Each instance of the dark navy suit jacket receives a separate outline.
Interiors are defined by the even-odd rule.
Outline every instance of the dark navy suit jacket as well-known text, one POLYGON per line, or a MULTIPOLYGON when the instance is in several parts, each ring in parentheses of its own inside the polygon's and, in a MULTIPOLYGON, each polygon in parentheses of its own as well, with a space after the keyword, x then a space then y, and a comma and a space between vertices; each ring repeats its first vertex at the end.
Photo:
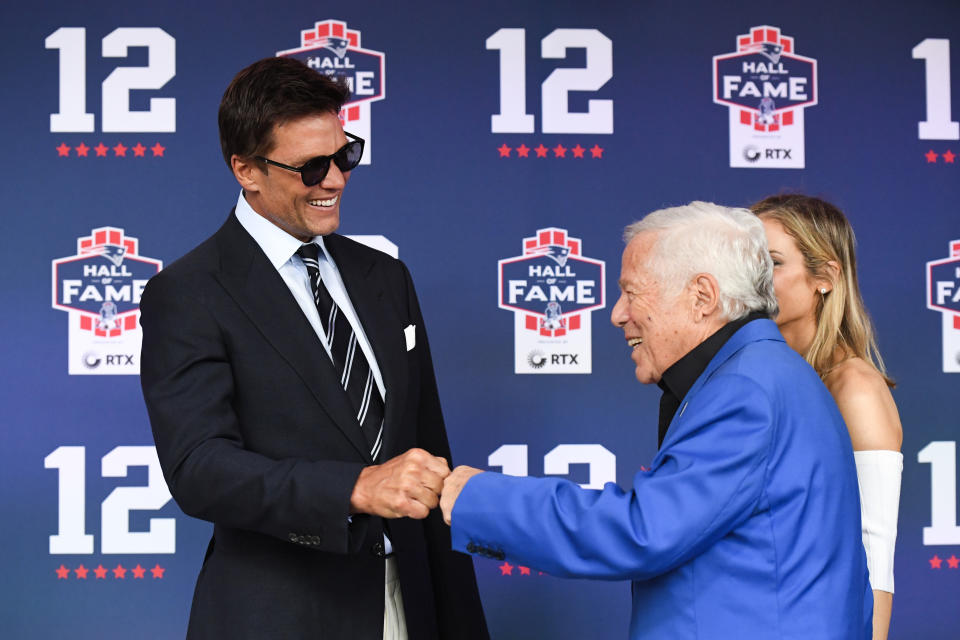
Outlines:
MULTIPOLYGON (((142 385, 162 468, 172 495, 185 513, 214 523, 214 532, 197 582, 189 624, 190 638, 321 638, 382 639, 384 596, 384 528, 388 526, 398 565, 410 638, 486 638, 487 634, 470 558, 451 551, 448 529, 436 511, 423 521, 356 516, 348 524, 349 496, 362 467, 372 464, 369 449, 328 355, 279 274, 233 214, 214 236, 150 280, 142 296, 142 385)), ((376 357, 386 386, 383 461, 416 446, 450 459, 424 323, 409 274, 402 262, 338 235, 325 237, 376 357), (408 350, 404 328, 415 325, 415 345, 408 350)))
POLYGON ((683 399, 649 471, 639 471, 629 492, 610 483, 602 490, 586 490, 565 480, 516 478, 486 472, 470 479, 457 500, 452 516, 453 547, 482 554, 500 556, 556 575, 633 581, 630 638, 737 639, 870 639, 872 603, 862 542, 857 478, 849 434, 831 397, 811 367, 785 343, 776 326, 769 320, 754 320, 738 330, 720 350, 683 399))

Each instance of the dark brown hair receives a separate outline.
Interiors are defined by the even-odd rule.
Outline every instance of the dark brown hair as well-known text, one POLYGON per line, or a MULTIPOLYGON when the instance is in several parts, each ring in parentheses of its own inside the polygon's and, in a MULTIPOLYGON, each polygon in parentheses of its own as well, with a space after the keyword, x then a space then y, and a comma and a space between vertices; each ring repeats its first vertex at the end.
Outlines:
POLYGON ((344 82, 317 72, 296 59, 283 57, 272 57, 255 62, 238 73, 227 88, 220 103, 218 118, 221 147, 224 158, 229 168, 233 154, 246 158, 258 155, 266 155, 272 148, 274 127, 306 116, 325 113, 337 114, 350 95, 344 82))

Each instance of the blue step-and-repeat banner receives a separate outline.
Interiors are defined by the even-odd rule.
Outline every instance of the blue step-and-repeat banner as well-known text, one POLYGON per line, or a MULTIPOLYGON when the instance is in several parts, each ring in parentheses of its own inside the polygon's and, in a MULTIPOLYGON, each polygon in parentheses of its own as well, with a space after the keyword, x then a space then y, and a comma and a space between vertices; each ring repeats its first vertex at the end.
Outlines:
MULTIPOLYGON (((351 3, 269 2, 71 2, 3 3, 2 202, 3 381, 0 385, 0 636, 7 638, 178 638, 185 632, 191 594, 212 525, 184 516, 172 501, 161 476, 139 387, 139 295, 146 280, 220 227, 240 191, 220 156, 215 114, 223 91, 237 70, 262 57, 289 54, 349 79, 355 96, 342 115, 347 130, 368 139, 366 164, 354 171, 342 206, 342 232, 397 251, 413 272, 428 326, 455 461, 522 475, 560 475, 592 487, 614 480, 624 485, 655 453, 659 389, 637 384, 622 333, 608 323, 619 271, 622 227, 652 210, 697 199, 744 206, 772 193, 799 190, 829 199, 846 211, 858 236, 860 279, 891 374, 904 428, 904 466, 891 637, 896 638, 960 637, 956 451, 960 371, 960 5, 953 1, 756 3, 531 1, 351 3)), ((626 636, 629 584, 560 580, 528 567, 477 559, 477 575, 494 638, 613 638, 626 636)))

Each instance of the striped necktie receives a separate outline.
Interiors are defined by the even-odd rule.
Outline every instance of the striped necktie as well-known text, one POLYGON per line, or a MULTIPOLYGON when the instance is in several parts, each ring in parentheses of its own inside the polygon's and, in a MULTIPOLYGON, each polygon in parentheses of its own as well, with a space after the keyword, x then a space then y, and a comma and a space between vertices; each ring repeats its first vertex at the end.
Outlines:
POLYGON ((307 269, 315 302, 326 337, 329 350, 335 369, 340 375, 340 382, 349 399, 371 451, 371 457, 376 460, 382 445, 384 403, 368 362, 357 341, 357 336, 346 315, 340 310, 322 281, 319 269, 319 248, 315 243, 301 245, 297 252, 307 269))

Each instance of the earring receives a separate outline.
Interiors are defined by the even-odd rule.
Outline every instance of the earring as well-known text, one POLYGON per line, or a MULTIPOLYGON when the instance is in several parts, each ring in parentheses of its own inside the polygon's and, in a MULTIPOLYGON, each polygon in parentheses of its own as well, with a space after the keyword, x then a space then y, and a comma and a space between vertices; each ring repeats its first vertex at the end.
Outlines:
POLYGON ((821 288, 820 291, 821 294, 824 295, 827 293, 827 289, 825 288, 821 288))

